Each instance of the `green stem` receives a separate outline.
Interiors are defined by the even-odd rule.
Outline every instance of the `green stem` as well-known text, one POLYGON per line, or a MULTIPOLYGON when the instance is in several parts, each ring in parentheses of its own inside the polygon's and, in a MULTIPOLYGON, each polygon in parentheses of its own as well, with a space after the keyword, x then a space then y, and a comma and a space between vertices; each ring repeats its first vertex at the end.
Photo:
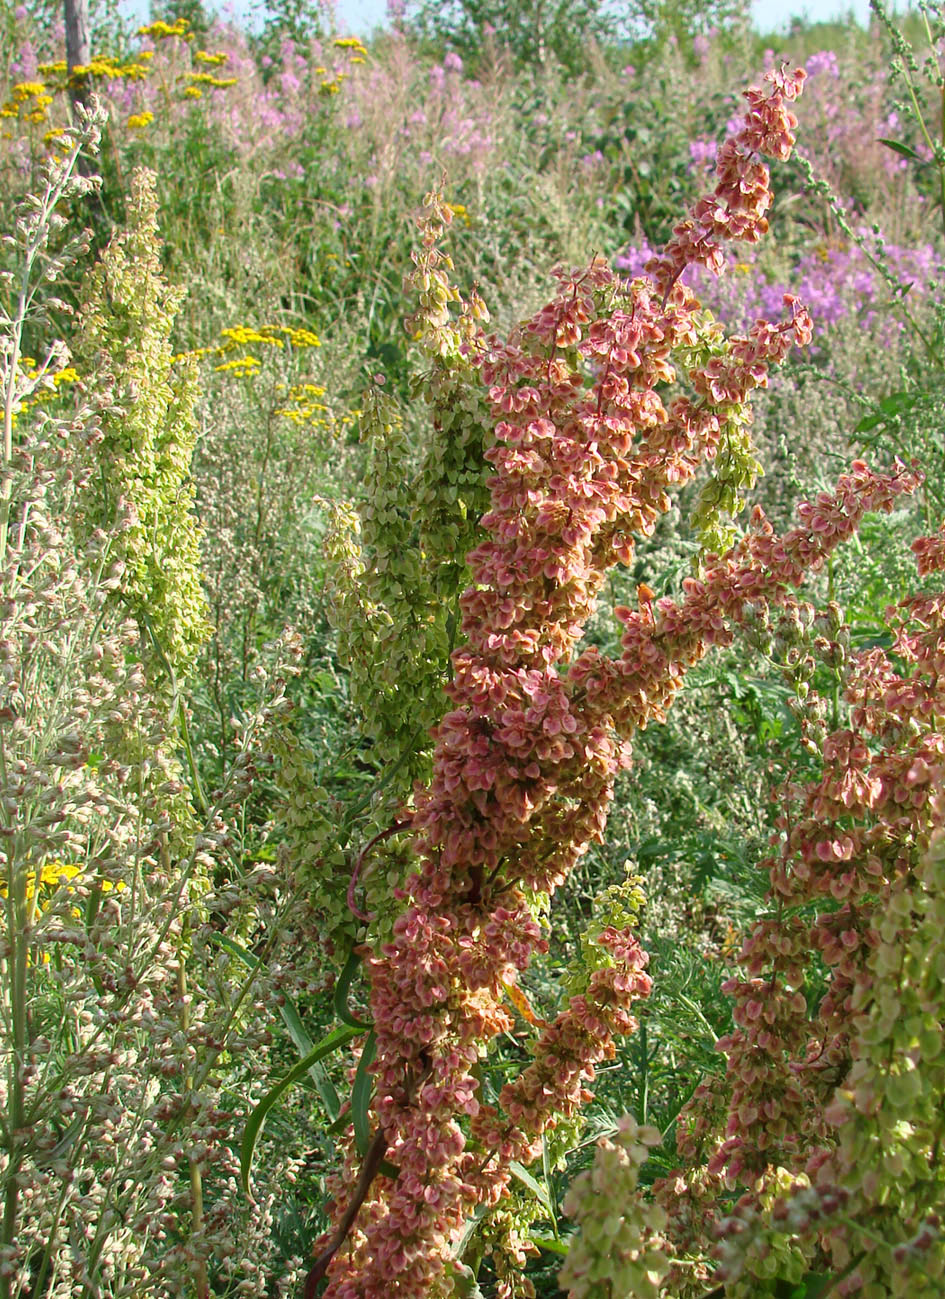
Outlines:
MULTIPOLYGON (((6 908, 8 925, 8 940, 11 951, 10 964, 10 990, 12 1033, 12 1050, 8 1064, 8 1081, 9 1113, 8 1128, 9 1162, 6 1172, 1 1242, 5 1248, 13 1248, 17 1234, 19 1172, 22 1161, 20 1144, 25 1134, 25 1101, 23 1081, 23 1070, 28 1056, 27 979, 28 943, 27 934, 27 871, 17 868, 15 847, 9 861, 6 908)), ((11 1278, 5 1275, 0 1278, 0 1298, 11 1299, 11 1278)))
MULTIPOLYGON (((190 934, 189 916, 185 915, 182 925, 178 950, 178 993, 180 1001, 180 1019, 185 1048, 190 1025, 186 965, 190 934)), ((191 1193, 191 1236, 198 1236, 202 1233, 204 1224, 204 1205, 201 1168, 198 1161, 188 1156, 189 1174, 191 1193)), ((199 1251, 195 1266, 194 1282, 197 1299, 209 1299, 209 1283, 206 1259, 199 1251)), ((185 1092, 193 1094, 193 1076, 188 1070, 183 1081, 185 1092)), ((162 852, 166 854, 166 835, 162 845, 162 852)))

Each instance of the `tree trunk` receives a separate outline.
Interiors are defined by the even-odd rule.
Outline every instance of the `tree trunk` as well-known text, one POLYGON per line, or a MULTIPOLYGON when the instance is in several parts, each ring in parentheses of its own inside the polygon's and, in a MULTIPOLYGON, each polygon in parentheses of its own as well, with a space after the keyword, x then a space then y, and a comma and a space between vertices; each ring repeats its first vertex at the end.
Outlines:
POLYGON ((74 67, 86 68, 91 60, 90 28, 89 17, 89 0, 64 0, 64 16, 66 36, 67 67, 69 78, 69 93, 73 106, 86 103, 88 92, 87 78, 80 74, 77 78, 73 74, 74 67))
MULTIPOLYGON (((75 73, 75 68, 86 69, 91 62, 91 46, 89 0, 64 0, 64 19, 66 35, 67 81, 74 123, 78 106, 86 107, 91 93, 91 78, 88 72, 75 73)), ((87 209, 93 225, 98 232, 107 232, 110 225, 99 191, 91 188, 86 196, 87 209)), ((81 154, 77 164, 80 174, 88 178, 95 174, 89 158, 81 154)))

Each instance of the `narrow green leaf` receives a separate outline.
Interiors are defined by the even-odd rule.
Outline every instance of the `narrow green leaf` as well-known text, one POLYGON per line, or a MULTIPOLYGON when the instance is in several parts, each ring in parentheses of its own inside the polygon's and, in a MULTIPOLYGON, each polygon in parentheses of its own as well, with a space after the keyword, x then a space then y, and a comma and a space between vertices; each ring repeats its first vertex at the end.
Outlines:
POLYGON ((552 1205, 546 1188, 516 1160, 509 1164, 509 1170, 513 1176, 533 1194, 542 1206, 548 1212, 549 1217, 553 1217, 552 1205))
POLYGON ((241 1179, 244 1191, 249 1192, 249 1180, 255 1148, 268 1114, 281 1098, 314 1064, 348 1043, 362 1031, 345 1025, 329 1033, 272 1088, 255 1107, 248 1118, 241 1145, 240 1158, 241 1179))
POLYGON ((559 1233, 556 1199, 555 1199, 550 1156, 546 1134, 542 1133, 542 1165, 544 1184, 548 1198, 550 1220, 554 1237, 558 1239, 559 1233))
MULTIPOLYGON (((301 1057, 307 1056, 313 1049, 314 1044, 305 1029, 298 1011, 291 999, 287 998, 279 1008, 279 1012, 293 1042, 301 1057)), ((323 1066, 316 1062, 308 1070, 331 1122, 337 1119, 341 1108, 341 1102, 336 1090, 323 1066)), ((234 940, 225 935, 215 935, 214 940, 250 968, 255 969, 259 967, 259 959, 234 940)))
POLYGON ((878 138, 877 142, 906 158, 920 162, 924 161, 918 153, 911 147, 899 141, 886 138, 878 138))
POLYGON ((373 1136, 370 1117, 370 1103, 373 1090, 373 1080, 368 1070, 374 1058, 376 1043, 375 1034, 371 1030, 364 1044, 356 1072, 352 1092, 351 1105, 352 1119, 357 1149, 362 1156, 366 1155, 373 1136))
POLYGON ((544 1236, 530 1230, 529 1237, 533 1243, 541 1249, 563 1256, 567 1256, 569 1252, 569 1245, 562 1240, 544 1236))
POLYGON ((855 427, 855 432, 862 433, 868 432, 877 427, 882 421, 882 415, 873 414, 865 417, 855 427))
POLYGON ((470 1240, 485 1216, 491 1211, 488 1205, 481 1202, 467 1219, 462 1233, 458 1240, 453 1244, 451 1252, 454 1258, 461 1259, 470 1240))
POLYGON ((880 400, 879 405, 884 414, 894 416, 910 409, 915 405, 915 397, 913 393, 900 391, 892 394, 880 400))
POLYGON ((345 1024, 351 1027, 366 1030, 371 1028, 371 1024, 363 1022, 353 1015, 348 1006, 348 995, 351 983, 360 964, 360 959, 352 950, 336 982, 333 999, 334 1009, 339 1019, 345 1024))

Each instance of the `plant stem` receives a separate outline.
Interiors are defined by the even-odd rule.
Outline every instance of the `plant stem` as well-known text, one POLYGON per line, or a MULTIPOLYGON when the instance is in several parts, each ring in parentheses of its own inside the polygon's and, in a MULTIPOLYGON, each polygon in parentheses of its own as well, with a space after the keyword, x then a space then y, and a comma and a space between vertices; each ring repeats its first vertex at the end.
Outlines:
MULTIPOLYGON (((189 915, 185 915, 182 925, 178 953, 178 993, 180 1001, 180 1021, 185 1044, 190 1025, 186 967, 187 951, 190 940, 190 924, 189 915)), ((188 1155, 191 1196, 191 1236, 201 1236, 204 1227, 202 1175, 199 1162, 188 1155)), ((197 1299, 209 1299, 209 1284, 206 1259, 201 1252, 195 1262, 195 1288, 197 1299)), ((188 1070, 183 1079, 185 1091, 191 1092, 193 1087, 193 1074, 188 1070)), ((166 853, 166 836, 164 836, 161 853, 166 853)))

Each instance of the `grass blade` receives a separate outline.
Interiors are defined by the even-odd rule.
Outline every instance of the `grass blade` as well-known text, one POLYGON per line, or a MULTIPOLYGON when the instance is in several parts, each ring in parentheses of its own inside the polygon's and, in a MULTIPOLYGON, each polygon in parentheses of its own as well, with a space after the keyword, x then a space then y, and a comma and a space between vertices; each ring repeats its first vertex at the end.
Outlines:
POLYGON ((314 1064, 348 1043, 362 1031, 346 1025, 329 1033, 272 1088, 255 1107, 248 1118, 241 1145, 240 1156, 241 1181, 245 1192, 249 1195, 249 1180, 255 1148, 268 1114, 281 1098, 314 1064))

